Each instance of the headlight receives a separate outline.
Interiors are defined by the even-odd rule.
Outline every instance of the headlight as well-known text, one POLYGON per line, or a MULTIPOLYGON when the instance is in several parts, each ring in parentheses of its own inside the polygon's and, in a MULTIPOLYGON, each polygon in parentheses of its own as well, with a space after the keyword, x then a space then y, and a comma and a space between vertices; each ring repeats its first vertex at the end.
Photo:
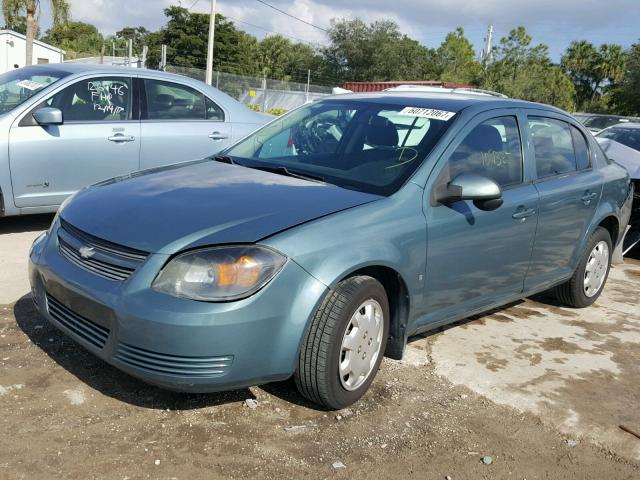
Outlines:
POLYGON ((153 282, 153 289, 170 295, 202 301, 229 301, 247 297, 258 291, 274 277, 285 264, 286 258, 281 254, 266 247, 248 245, 244 246, 230 246, 210 248, 183 253, 172 259, 161 271, 153 282))

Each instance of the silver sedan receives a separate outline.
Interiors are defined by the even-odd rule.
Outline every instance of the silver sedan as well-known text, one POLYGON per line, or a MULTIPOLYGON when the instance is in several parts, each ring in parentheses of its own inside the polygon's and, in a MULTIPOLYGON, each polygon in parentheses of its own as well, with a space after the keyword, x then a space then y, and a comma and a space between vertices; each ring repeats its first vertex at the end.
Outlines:
POLYGON ((250 110, 226 94, 202 82, 185 77, 156 71, 98 65, 60 64, 27 67, 0 75, 0 135, 5 138, 7 147, 0 152, 0 216, 4 216, 55 211, 65 198, 84 186, 109 178, 167 164, 201 159, 216 153, 268 121, 270 117, 250 110))

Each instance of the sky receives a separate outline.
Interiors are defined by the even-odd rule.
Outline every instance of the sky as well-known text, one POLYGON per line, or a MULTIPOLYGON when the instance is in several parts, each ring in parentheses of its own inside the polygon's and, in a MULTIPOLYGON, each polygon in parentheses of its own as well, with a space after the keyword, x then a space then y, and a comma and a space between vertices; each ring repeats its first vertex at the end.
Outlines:
MULTIPOLYGON (((640 0, 354 0, 264 0, 274 6, 321 28, 327 28, 332 18, 360 18, 368 22, 383 19, 395 19, 403 32, 431 48, 439 45, 447 33, 460 25, 479 51, 483 47, 488 25, 493 23, 496 42, 512 28, 523 24, 536 42, 549 45, 552 59, 557 62, 571 40, 585 39, 597 44, 608 42, 617 43, 627 47, 640 40, 640 0)), ((163 9, 172 4, 180 4, 196 12, 209 12, 211 0, 84 0, 70 0, 72 19, 95 24, 103 34, 110 34, 125 26, 143 26, 152 31, 165 24, 163 9)), ((237 27, 261 38, 274 32, 321 45, 327 42, 325 32, 282 14, 255 0, 218 0, 217 11, 235 21, 237 27)), ((43 32, 50 24, 47 0, 40 0, 43 8, 41 24, 43 32)))

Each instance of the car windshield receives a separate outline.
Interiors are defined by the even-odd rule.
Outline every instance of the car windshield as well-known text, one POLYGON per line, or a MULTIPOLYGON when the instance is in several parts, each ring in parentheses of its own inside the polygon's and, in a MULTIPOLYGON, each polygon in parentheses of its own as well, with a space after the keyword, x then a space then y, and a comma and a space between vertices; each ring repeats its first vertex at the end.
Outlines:
POLYGON ((234 162, 250 167, 277 170, 286 174, 304 175, 343 187, 380 195, 390 195, 400 188, 426 157, 451 123, 455 113, 410 105, 393 105, 362 101, 327 100, 313 103, 302 107, 265 126, 223 153, 234 162))
POLYGON ((596 136, 599 138, 605 138, 613 140, 633 149, 640 151, 640 128, 632 128, 614 127, 601 132, 596 136))
POLYGON ((6 113, 22 103, 43 89, 70 74, 67 72, 56 70, 47 70, 40 68, 28 68, 17 69, 0 75, 0 114, 6 113))

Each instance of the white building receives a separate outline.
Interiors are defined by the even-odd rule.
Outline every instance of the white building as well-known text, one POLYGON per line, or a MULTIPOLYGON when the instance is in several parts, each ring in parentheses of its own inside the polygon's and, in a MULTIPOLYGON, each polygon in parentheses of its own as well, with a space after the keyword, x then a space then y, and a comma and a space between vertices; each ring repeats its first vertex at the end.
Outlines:
MULTIPOLYGON (((0 30, 0 73, 2 73, 25 66, 26 52, 26 37, 19 33, 9 30, 0 30)), ((65 51, 40 41, 34 39, 32 62, 34 64, 62 63, 64 60, 65 51)))

